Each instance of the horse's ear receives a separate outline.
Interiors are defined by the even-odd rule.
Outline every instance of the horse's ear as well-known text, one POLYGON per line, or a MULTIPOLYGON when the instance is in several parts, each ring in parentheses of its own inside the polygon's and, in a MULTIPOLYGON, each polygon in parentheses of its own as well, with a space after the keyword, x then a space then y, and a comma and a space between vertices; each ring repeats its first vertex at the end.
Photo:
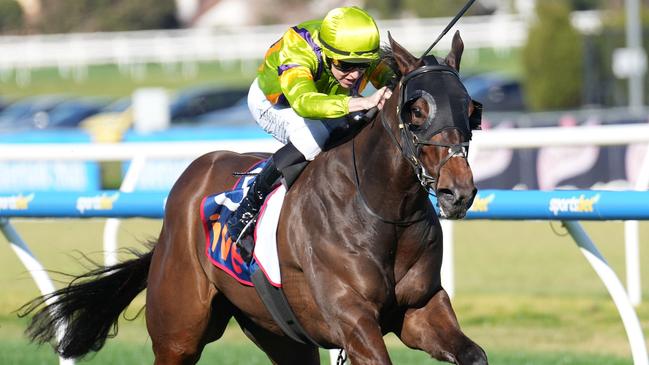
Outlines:
POLYGON ((461 38, 459 30, 455 32, 453 37, 451 50, 445 59, 445 63, 449 66, 452 67, 459 72, 461 59, 464 48, 463 42, 461 38))
POLYGON ((403 75, 407 74, 419 66, 418 59, 409 52, 399 44, 392 38, 390 33, 388 31, 388 37, 390 45, 395 61, 400 72, 403 75))

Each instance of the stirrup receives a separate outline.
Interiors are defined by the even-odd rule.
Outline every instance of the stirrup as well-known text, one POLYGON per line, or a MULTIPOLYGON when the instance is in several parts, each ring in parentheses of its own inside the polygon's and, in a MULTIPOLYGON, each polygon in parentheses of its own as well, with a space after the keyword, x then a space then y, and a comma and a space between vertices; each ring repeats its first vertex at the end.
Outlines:
POLYGON ((253 232, 248 233, 248 229, 254 229, 256 222, 256 216, 244 226, 236 240, 235 243, 238 247, 240 251, 241 256, 246 264, 250 264, 253 254, 255 244, 254 243, 253 232))

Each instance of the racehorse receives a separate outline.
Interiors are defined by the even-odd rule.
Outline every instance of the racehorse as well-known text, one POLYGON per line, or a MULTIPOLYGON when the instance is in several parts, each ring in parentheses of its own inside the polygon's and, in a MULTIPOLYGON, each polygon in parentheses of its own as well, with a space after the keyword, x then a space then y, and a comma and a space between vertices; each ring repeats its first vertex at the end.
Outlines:
MULTIPOLYGON (((488 364, 485 352, 462 332, 440 278, 442 255, 442 228, 428 195, 429 189, 436 195, 442 216, 453 219, 463 218, 477 192, 466 156, 471 132, 470 117, 478 107, 469 97, 457 75, 464 46, 459 33, 454 34, 451 50, 443 60, 416 58, 389 36, 392 63, 399 81, 384 108, 352 137, 319 155, 304 170, 287 193, 282 208, 277 235, 284 294, 302 327, 321 348, 343 348, 354 365, 392 364, 382 336, 392 331, 406 346, 424 351, 438 360, 464 365, 488 364)), ((23 316, 38 310, 27 330, 33 341, 53 342, 62 357, 79 357, 101 348, 119 316, 136 295, 146 288, 146 322, 157 364, 196 364, 205 345, 219 339, 233 316, 247 336, 265 352, 273 364, 320 364, 318 346, 294 341, 281 331, 253 288, 245 286, 211 264, 205 253, 205 239, 198 207, 205 196, 229 189, 237 179, 232 172, 244 170, 261 160, 259 155, 217 151, 198 158, 183 172, 169 194, 161 233, 150 251, 113 266, 99 268, 77 278, 68 286, 23 306, 23 316), (66 334, 57 341, 57 327, 65 322, 66 334)))

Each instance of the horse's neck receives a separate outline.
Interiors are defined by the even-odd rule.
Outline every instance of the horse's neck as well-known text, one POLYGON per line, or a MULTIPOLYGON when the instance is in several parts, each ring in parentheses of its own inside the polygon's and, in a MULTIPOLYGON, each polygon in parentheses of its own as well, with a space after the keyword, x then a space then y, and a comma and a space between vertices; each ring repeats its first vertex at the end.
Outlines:
MULTIPOLYGON (((422 208, 419 200, 426 196, 415 176, 411 166, 402 155, 398 147, 381 121, 382 116, 380 113, 371 124, 367 126, 359 133, 354 142, 356 167, 363 194, 374 203, 377 209, 381 206, 398 209, 401 214, 413 213, 422 208)), ((398 131, 395 126, 389 125, 392 134, 399 140, 398 131)))

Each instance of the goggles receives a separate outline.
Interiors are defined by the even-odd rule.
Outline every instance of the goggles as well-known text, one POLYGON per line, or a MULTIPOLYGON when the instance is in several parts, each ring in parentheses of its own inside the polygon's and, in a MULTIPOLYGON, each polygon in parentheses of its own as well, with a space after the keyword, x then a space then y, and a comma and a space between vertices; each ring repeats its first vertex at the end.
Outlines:
POLYGON ((334 59, 330 59, 332 65, 338 70, 344 73, 348 73, 353 71, 358 70, 362 72, 369 68, 371 64, 370 62, 356 63, 348 62, 334 59))

